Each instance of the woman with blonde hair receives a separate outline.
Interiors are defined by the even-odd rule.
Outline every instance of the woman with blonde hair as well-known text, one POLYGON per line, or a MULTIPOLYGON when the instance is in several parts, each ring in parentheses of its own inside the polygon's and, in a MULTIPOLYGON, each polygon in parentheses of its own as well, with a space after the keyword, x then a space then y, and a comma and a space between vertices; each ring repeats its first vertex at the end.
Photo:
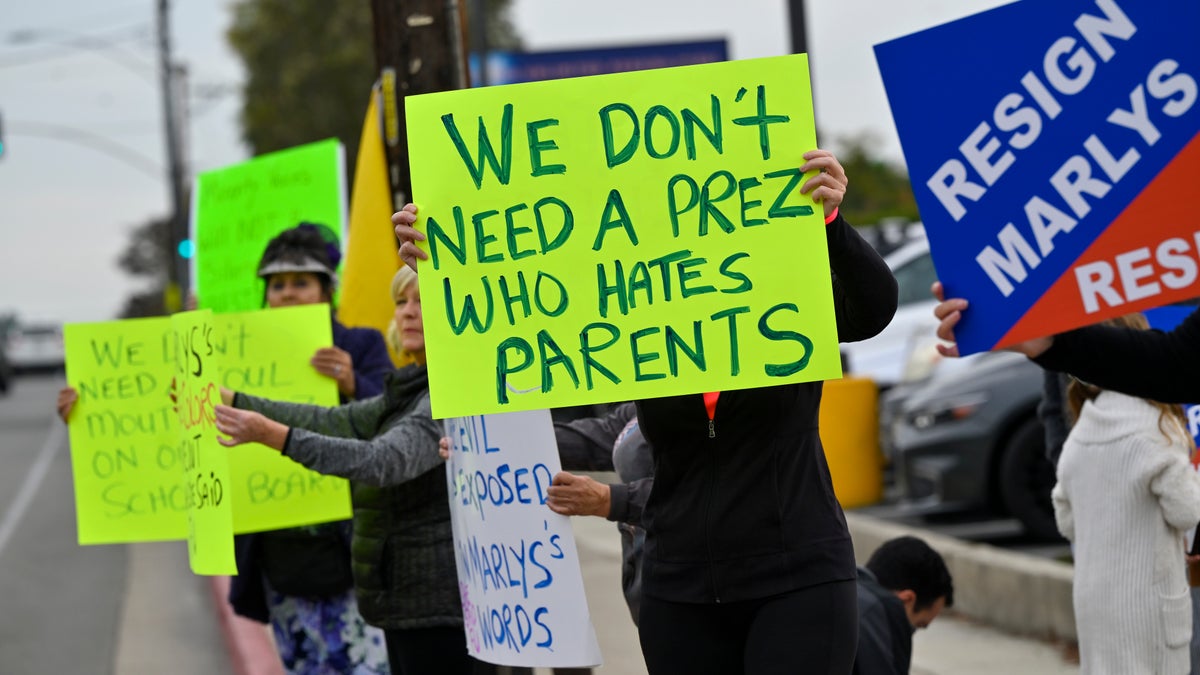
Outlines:
MULTIPOLYGON (((1052 493, 1058 528, 1074 544, 1075 570, 1073 597, 1083 674, 1153 673, 1170 675, 1190 672, 1189 642, 1192 630, 1191 602, 1185 566, 1184 535, 1200 521, 1200 476, 1188 462, 1194 446, 1181 407, 1124 395, 1073 378, 1067 390, 1068 405, 1077 420, 1066 440, 1057 470, 1058 482, 1052 493)), ((1141 313, 1110 320, 1111 325, 1144 330, 1149 327, 1141 313)))
POLYGON ((382 395, 333 408, 281 402, 222 391, 226 405, 216 407, 216 423, 226 447, 258 441, 317 472, 351 479, 354 516, 352 555, 358 608, 367 622, 384 629, 391 672, 406 675, 463 675, 493 672, 495 668, 468 656, 456 570, 445 470, 437 450, 442 428, 431 418, 419 287, 412 271, 404 267, 395 274, 391 288, 396 310, 388 334, 397 352, 414 361, 388 375, 382 395))
MULTIPOLYGON (((407 365, 413 363, 424 363, 424 357, 423 340, 421 341, 422 347, 419 351, 411 351, 405 347, 401 332, 401 327, 395 314, 390 321, 385 331, 384 336, 388 346, 399 358, 401 365, 407 365)), ((399 309, 402 297, 407 304, 406 290, 411 284, 415 289, 418 279, 416 273, 403 265, 393 277, 391 284, 391 296, 399 309)), ((419 292, 415 298, 419 305, 419 292)))

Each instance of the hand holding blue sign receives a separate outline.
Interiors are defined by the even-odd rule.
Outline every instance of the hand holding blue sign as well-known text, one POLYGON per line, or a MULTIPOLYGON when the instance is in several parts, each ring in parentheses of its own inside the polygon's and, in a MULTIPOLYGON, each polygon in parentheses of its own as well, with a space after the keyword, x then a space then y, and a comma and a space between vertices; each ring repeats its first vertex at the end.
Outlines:
POLYGON ((1108 0, 1048 4, 1022 0, 876 46, 875 50, 938 275, 950 297, 968 299, 977 310, 963 315, 956 303, 939 308, 938 317, 952 320, 940 336, 954 338, 962 354, 1007 347, 1034 357, 1051 346, 1045 337, 1136 311, 1184 300, 1200 293, 1200 238, 1186 200, 1200 166, 1200 49, 1192 37, 1200 14, 1197 4, 1108 0), (929 106, 930 92, 948 92, 934 109, 929 106))
MULTIPOLYGON (((1003 349, 1024 354, 1046 369, 1067 373, 1106 389, 1169 403, 1186 403, 1200 400, 1200 310, 1195 310, 1170 332, 1144 331, 1101 325, 1089 326, 1064 333, 1011 344, 1003 349)), ((945 299, 942 282, 935 282, 932 291, 940 302, 934 309, 935 317, 940 320, 936 335, 950 344, 940 344, 937 351, 946 357, 959 357, 959 350, 955 338, 955 329, 969 305, 964 298, 945 299)))
MULTIPOLYGON (((970 304, 965 298, 944 298, 944 285, 939 281, 933 284, 932 292, 939 302, 934 309, 934 316, 940 320, 936 335, 948 344, 938 344, 937 349, 942 356, 954 358, 960 356, 955 336, 955 328, 961 320, 964 312, 970 304)), ((1008 345, 1002 349, 1023 354, 1031 358, 1036 358, 1053 344, 1053 336, 1048 336, 1008 345)))

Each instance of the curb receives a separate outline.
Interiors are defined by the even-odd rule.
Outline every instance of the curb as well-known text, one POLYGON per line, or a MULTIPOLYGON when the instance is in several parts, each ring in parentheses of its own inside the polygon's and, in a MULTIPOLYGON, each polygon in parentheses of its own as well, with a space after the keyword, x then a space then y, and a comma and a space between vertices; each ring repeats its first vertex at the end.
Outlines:
POLYGON ((234 614, 227 601, 229 585, 229 576, 211 576, 208 581, 214 608, 225 644, 236 675, 284 675, 284 671, 267 626, 234 614))
POLYGON ((1025 635, 1050 640, 1077 641, 1072 595, 1073 567, 1069 564, 1005 550, 986 544, 966 542, 925 530, 893 523, 874 517, 847 511, 845 515, 859 564, 864 563, 871 553, 886 540, 903 535, 919 536, 943 556, 954 581, 954 612, 1015 635, 1025 635))

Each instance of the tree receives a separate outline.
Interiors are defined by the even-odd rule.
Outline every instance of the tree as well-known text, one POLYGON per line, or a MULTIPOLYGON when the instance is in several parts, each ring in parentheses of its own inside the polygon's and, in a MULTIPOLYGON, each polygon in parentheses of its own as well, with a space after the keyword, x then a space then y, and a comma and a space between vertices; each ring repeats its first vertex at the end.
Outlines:
MULTIPOLYGON (((372 16, 369 2, 332 2, 328 0, 237 0, 227 38, 244 62, 247 76, 243 89, 242 134, 252 156, 336 136, 346 148, 347 185, 352 185, 352 175, 367 97, 377 76, 372 39, 372 16)), ((120 316, 125 318, 166 314, 164 295, 169 273, 168 263, 176 253, 168 236, 166 219, 156 219, 133 229, 118 264, 128 274, 149 280, 147 289, 128 298, 120 316)), ((520 45, 507 15, 512 0, 487 0, 488 38, 492 48, 512 48, 520 45)))
POLYGON ((864 225, 876 224, 889 219, 902 219, 908 222, 921 220, 908 176, 903 167, 884 160, 870 150, 877 142, 869 133, 836 139, 838 158, 850 179, 849 198, 851 205, 847 215, 856 223, 864 225))
POLYGON ((164 292, 170 276, 170 263, 174 254, 170 239, 170 217, 160 217, 136 227, 131 231, 128 245, 117 260, 118 266, 129 275, 149 279, 149 284, 146 290, 138 292, 127 298, 119 318, 135 318, 166 315, 164 292))

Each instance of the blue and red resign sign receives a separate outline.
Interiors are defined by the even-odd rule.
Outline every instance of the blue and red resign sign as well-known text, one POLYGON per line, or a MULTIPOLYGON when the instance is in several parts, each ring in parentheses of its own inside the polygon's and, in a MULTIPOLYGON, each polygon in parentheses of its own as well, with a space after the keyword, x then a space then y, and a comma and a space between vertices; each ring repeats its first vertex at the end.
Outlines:
POLYGON ((972 303, 955 334, 962 353, 982 351, 1200 295, 1200 209, 1194 201, 1200 194, 1200 3, 1194 0, 1023 0, 876 46, 875 50, 936 267, 949 297, 965 297, 972 303))

